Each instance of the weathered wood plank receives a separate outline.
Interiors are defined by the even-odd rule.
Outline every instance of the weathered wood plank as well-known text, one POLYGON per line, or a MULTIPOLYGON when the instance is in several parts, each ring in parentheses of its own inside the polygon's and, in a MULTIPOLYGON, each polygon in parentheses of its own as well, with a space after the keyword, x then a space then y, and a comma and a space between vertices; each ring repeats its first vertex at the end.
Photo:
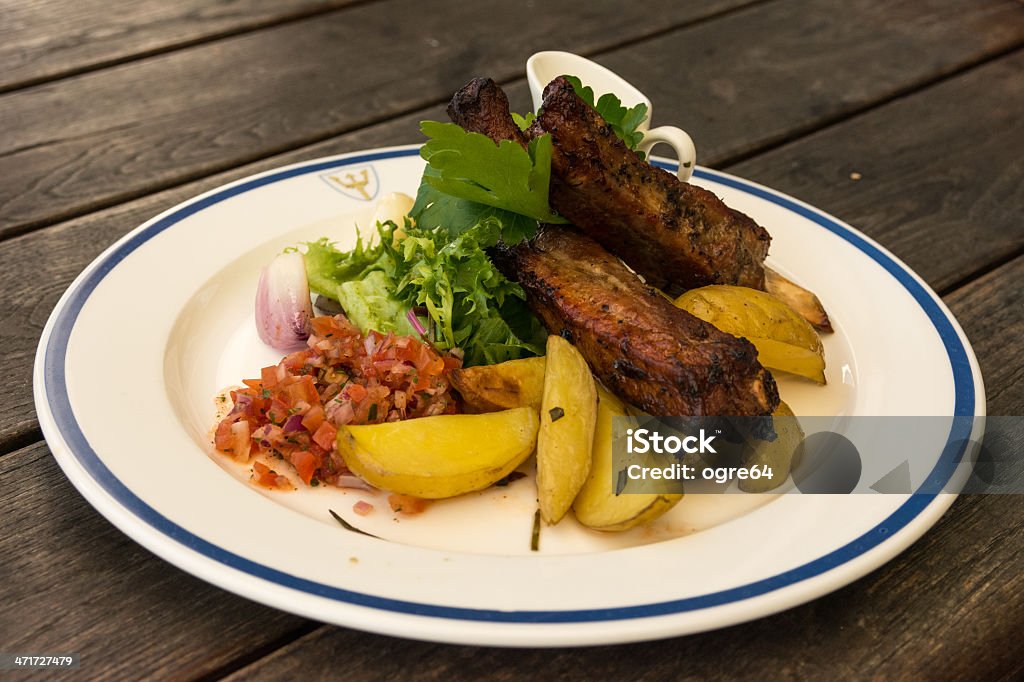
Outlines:
MULTIPOLYGON (((1013 55, 891 104, 729 170, 791 193, 832 212, 889 245, 934 286, 941 287, 998 258, 1022 243, 1019 209, 1024 183, 1024 165, 1013 151, 1021 146, 1021 129, 1007 123, 1013 112, 1024 109, 1024 80, 1019 77, 1023 55, 1013 55), (875 154, 859 148, 864 139, 899 140, 900 153, 875 154), (941 117, 927 115, 951 101, 959 102, 941 117), (857 183, 848 177, 852 169, 861 167, 864 178, 857 183), (979 239, 962 239, 966 233, 984 235, 979 239)), ((31 392, 31 358, 48 313, 73 277, 111 241, 167 207, 225 182, 272 167, 322 155, 416 140, 418 120, 445 116, 439 106, 110 209, 0 243, 0 262, 10 263, 0 270, 0 305, 5 323, 0 325, 0 345, 6 352, 0 360, 0 373, 8 377, 8 399, 0 403, 0 445, 36 429, 31 392)), ((508 89, 514 107, 527 107, 528 96, 521 81, 508 89)))
MULTIPOLYGON (((835 678, 1014 679, 1024 671, 1016 646, 1024 609, 1023 509, 1014 497, 966 497, 919 543, 881 570, 833 595, 755 623, 669 642, 571 650, 503 650, 423 644, 324 626, 241 670, 233 679, 335 679, 340 661, 350 679, 385 679, 415 671, 418 677, 457 679, 519 679, 540 674, 560 679, 580 675, 646 680, 730 678, 764 679, 766 670, 779 679, 835 678)), ((43 648, 82 651, 88 677, 188 677, 221 669, 234 659, 304 627, 303 621, 212 589, 140 549, 88 507, 59 471, 41 443, 0 460, 0 504, 5 522, 0 534, 0 551, 7 558, 0 568, 0 627, 6 649, 43 648)), ((987 340, 975 344, 989 385, 993 414, 1021 414, 1024 404, 1019 378, 1024 359, 1022 346, 998 341, 1024 335, 1024 308, 1019 304, 1024 264, 1022 257, 947 298, 970 336, 987 340)))
MULTIPOLYGON (((1024 9, 1017 1, 969 2, 939 0, 830 2, 810 0, 787 0, 781 3, 740 12, 687 32, 673 32, 633 47, 599 57, 599 61, 641 87, 654 103, 654 123, 680 125, 698 142, 698 160, 732 158, 801 134, 898 95, 992 55, 1024 43, 1024 9)), ((951 102, 940 110, 944 114, 956 105, 951 102)))
POLYGON ((1017 53, 901 100, 727 169, 732 172, 791 194, 836 215, 880 241, 925 278, 934 289, 942 290, 994 261, 1024 248, 1024 221, 1020 220, 1024 199, 1024 127, 1019 123, 1024 104, 1024 53, 1017 53))
MULTIPOLYGON (((419 643, 323 626, 237 672, 235 679, 335 679, 341 661, 350 679, 387 679, 413 671, 435 679, 518 679, 537 676, 653 680, 662 679, 753 678, 814 678, 1015 679, 1024 671, 1016 642, 1024 616, 1024 509, 1013 496, 963 497, 931 532, 891 564, 839 592, 785 613, 718 632, 662 642, 581 650, 500 650, 419 643)), ((209 587, 148 554, 103 520, 70 486, 42 443, 0 459, 0 552, 7 558, 0 566, 0 627, 7 650, 76 650, 84 655, 82 672, 90 678, 168 676, 181 679, 215 671, 308 627, 307 623, 209 587)), ((1024 408, 1021 380, 1024 348, 1000 340, 1024 335, 1024 306, 1020 306, 1024 258, 1017 259, 946 298, 975 344, 990 390, 990 412, 1019 415, 1024 408)))
POLYGON ((1024 255, 946 296, 945 300, 959 321, 971 342, 980 363, 988 397, 988 415, 1024 415, 1024 345, 1019 342, 1024 335, 1024 255))
POLYGON ((0 92, 107 65, 135 57, 323 12, 348 4, 355 0, 228 0, 214 3, 202 0, 111 2, 104 0, 32 0, 0 4, 0 62, 5 66, 0 73, 0 92))
POLYGON ((641 4, 606 1, 581 6, 557 3, 545 6, 542 20, 516 3, 488 0, 480 2, 385 0, 227 39, 0 96, 0 236, 96 208, 335 135, 442 100, 471 77, 485 72, 503 80, 522 73, 527 56, 550 45, 555 34, 561 48, 589 54, 752 0, 718 0, 701 4, 656 0, 641 4))
MULTIPOLYGON (((1019 633, 1024 614, 1024 508, 1013 495, 961 497, 933 530, 893 562, 846 588, 808 604, 768 618, 719 631, 661 642, 585 649, 504 650, 419 643, 325 626, 239 671, 228 679, 331 679, 339 660, 345 660, 345 674, 356 679, 391 679, 413 669, 435 679, 517 680, 531 677, 652 680, 681 679, 1019 679, 1024 673, 1024 661, 1019 654, 1019 633)), ((990 413, 1021 414, 1024 409, 1024 347, 1002 341, 1024 335, 1024 308, 1021 304, 1024 258, 1019 258, 949 297, 949 302, 975 344, 990 390, 990 413)))
MULTIPOLYGON (((78 273, 113 241, 154 215, 193 196, 238 178, 285 164, 326 155, 374 147, 406 143, 419 138, 418 123, 422 118, 444 119, 443 107, 437 107, 312 146, 245 166, 45 229, 0 242, 0 343, 0 371, 10 370, 6 384, 7 399, 0 401, 0 452, 11 449, 4 444, 22 441, 38 428, 32 397, 32 364, 41 331, 50 313, 63 292, 78 273)), ((526 100, 525 89, 521 86, 517 100, 526 100)))
POLYGON ((308 621, 233 596, 167 565, 122 534, 91 508, 66 479, 43 442, 0 459, 0 552, 0 645, 8 652, 77 652, 82 655, 80 673, 88 679, 150 679, 155 676, 185 678, 212 672, 243 655, 308 629, 308 621))

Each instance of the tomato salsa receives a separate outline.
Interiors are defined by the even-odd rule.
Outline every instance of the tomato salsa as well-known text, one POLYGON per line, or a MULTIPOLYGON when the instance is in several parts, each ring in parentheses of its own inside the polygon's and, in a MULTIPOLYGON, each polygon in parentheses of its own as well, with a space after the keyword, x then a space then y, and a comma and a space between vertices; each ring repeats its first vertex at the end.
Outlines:
MULTIPOLYGON (((243 380, 245 387, 230 391, 233 408, 218 424, 215 433, 216 449, 246 463, 258 452, 288 462, 306 485, 341 484, 352 477, 335 447, 337 429, 347 424, 368 424, 459 412, 460 406, 449 380, 451 370, 462 366, 461 358, 435 350, 430 344, 414 337, 371 331, 364 335, 342 315, 311 318, 311 333, 306 348, 287 355, 277 365, 262 368, 260 378, 243 380)), ((289 480, 261 462, 254 462, 253 479, 266 487, 291 488, 289 480)))

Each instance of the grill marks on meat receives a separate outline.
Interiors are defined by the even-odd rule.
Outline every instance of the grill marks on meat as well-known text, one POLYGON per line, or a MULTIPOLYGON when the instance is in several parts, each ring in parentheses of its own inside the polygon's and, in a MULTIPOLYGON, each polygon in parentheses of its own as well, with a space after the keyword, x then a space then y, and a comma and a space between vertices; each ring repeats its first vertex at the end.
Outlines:
POLYGON ((764 290, 765 278, 763 266, 771 236, 748 216, 729 208, 710 191, 682 182, 674 175, 642 160, 623 143, 596 111, 579 98, 565 77, 553 80, 545 89, 543 106, 528 132, 532 136, 551 133, 553 143, 551 204, 557 211, 640 273, 650 284, 673 293, 710 284, 732 284, 764 290))
POLYGON ((772 376, 758 363, 756 348, 746 340, 729 335, 677 308, 657 291, 643 284, 625 265, 590 238, 569 227, 546 226, 533 241, 496 252, 494 259, 504 273, 524 286, 530 306, 549 330, 574 343, 596 374, 614 393, 651 414, 662 416, 765 416, 778 406, 778 392, 772 376))
MULTIPOLYGON (((772 413, 780 401, 773 377, 758 363, 756 349, 747 341, 727 334, 679 309, 653 289, 643 284, 632 271, 595 241, 570 227, 546 226, 532 242, 496 250, 494 261, 510 279, 518 280, 525 290, 529 304, 551 333, 560 334, 575 344, 600 380, 626 400, 652 414, 662 416, 762 416, 772 413)), ((447 110, 452 120, 468 131, 484 134, 496 142, 510 138, 525 146, 528 139, 511 118, 506 94, 491 80, 479 77, 457 92, 447 110)), ((553 162, 552 199, 555 208, 571 219, 554 201, 555 193, 582 193, 565 180, 553 162)), ((614 138, 601 143, 612 146, 617 142, 622 151, 652 173, 665 173, 639 160, 600 120, 601 132, 614 138)), ((602 173, 600 154, 593 153, 578 162, 588 163, 592 173, 602 173)), ((675 246, 642 247, 644 251, 656 251, 660 260, 675 246)), ((555 156, 565 165, 577 161, 556 149, 555 156)), ((660 180, 668 188, 685 185, 666 173, 673 184, 660 180)), ((651 235, 640 232, 637 241, 650 241, 651 235)), ((761 261, 767 249, 768 237, 764 234, 761 261)), ((598 228, 593 231, 605 235, 611 228, 598 228)), ((584 110, 593 111, 577 97, 584 110)), ((597 213, 587 213, 596 222, 597 213)), ((678 201, 673 195, 662 199, 678 201)), ((763 278, 763 270, 753 276, 763 278)))
POLYGON ((525 146, 529 138, 547 133, 552 135, 553 149, 550 201, 556 210, 639 272, 651 284, 672 293, 711 284, 730 284, 765 289, 764 263, 771 236, 749 217, 726 206, 715 194, 679 180, 675 175, 644 162, 619 139, 598 113, 577 96, 570 83, 560 76, 545 87, 543 107, 525 135, 510 117, 507 96, 491 79, 476 78, 455 94, 447 110, 452 120, 468 131, 482 133, 496 142, 507 139, 525 146))

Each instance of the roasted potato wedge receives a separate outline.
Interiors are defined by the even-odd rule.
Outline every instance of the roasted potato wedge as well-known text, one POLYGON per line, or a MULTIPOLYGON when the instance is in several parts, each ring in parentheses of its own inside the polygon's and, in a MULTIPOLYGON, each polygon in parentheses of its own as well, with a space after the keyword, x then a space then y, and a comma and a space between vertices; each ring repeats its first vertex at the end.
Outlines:
POLYGON ((801 287, 770 268, 765 268, 766 284, 766 291, 787 304, 818 330, 829 333, 834 332, 828 316, 817 296, 812 292, 801 287))
POLYGON ((531 407, 536 410, 540 409, 544 387, 545 357, 535 357, 509 361, 493 365, 472 367, 454 370, 451 375, 452 384, 464 399, 467 411, 478 413, 490 412, 519 407, 531 407))
POLYGON ((585 526, 602 531, 624 531, 646 522, 652 521, 672 508, 682 498, 682 494, 631 493, 617 495, 614 489, 616 478, 613 474, 613 418, 627 416, 627 411, 622 401, 598 384, 597 388, 599 398, 591 468, 585 483, 573 503, 573 509, 578 521, 585 526))
POLYGON ((725 332, 740 337, 745 337, 757 347, 759 361, 766 367, 802 376, 821 384, 826 383, 824 372, 825 364, 822 342, 812 326, 786 303, 767 293, 743 287, 716 285, 690 290, 676 299, 676 305, 725 332))
POLYGON ((556 524, 569 509, 586 479, 591 466, 591 458, 597 409, 596 383, 585 360, 573 345, 560 337, 552 335, 548 337, 546 348, 546 366, 537 445, 537 482, 539 506, 542 519, 549 524, 556 524))
POLYGON ((507 475, 522 463, 534 451, 540 421, 535 409, 523 407, 489 414, 467 415, 442 415, 403 421, 369 425, 346 426, 339 429, 337 439, 338 450, 349 468, 372 485, 396 493, 427 499, 447 498, 486 488, 507 475))
POLYGON ((796 464, 793 460, 794 454, 805 436, 794 414, 787 404, 782 401, 773 413, 773 419, 777 438, 773 441, 765 441, 755 440, 750 447, 746 448, 741 457, 741 462, 744 467, 765 467, 772 472, 771 478, 764 477, 739 480, 738 486, 743 492, 756 493, 767 492, 783 484, 796 464))

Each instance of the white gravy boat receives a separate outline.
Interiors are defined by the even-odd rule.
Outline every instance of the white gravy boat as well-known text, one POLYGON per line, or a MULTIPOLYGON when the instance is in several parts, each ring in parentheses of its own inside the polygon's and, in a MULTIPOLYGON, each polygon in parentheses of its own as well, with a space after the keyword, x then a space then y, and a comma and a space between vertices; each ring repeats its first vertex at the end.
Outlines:
POLYGON ((647 104, 648 117, 638 128, 645 135, 637 148, 648 155, 655 144, 664 143, 672 146, 679 161, 678 177, 686 182, 690 177, 696 162, 696 151, 693 141, 685 131, 673 126, 649 127, 653 112, 651 102, 643 93, 619 76, 605 67, 573 53, 558 51, 544 51, 533 54, 528 60, 526 69, 534 110, 539 110, 542 104, 544 87, 552 80, 561 75, 573 75, 578 77, 583 84, 592 88, 597 98, 606 93, 614 93, 628 109, 641 103, 647 104))

